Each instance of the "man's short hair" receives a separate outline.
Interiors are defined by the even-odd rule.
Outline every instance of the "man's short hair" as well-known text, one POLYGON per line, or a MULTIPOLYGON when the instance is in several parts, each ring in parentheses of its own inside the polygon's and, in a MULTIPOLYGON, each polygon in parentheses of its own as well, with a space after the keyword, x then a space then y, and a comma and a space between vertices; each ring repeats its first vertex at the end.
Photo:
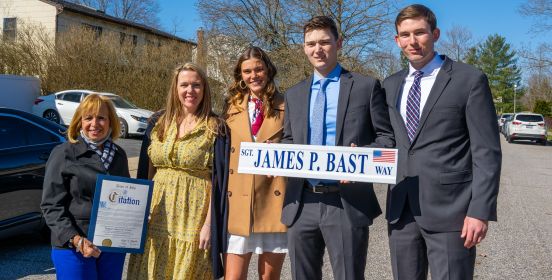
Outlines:
POLYGON ((437 28, 437 20, 435 14, 427 7, 423 5, 419 4, 413 4, 402 9, 397 16, 395 22, 395 27, 398 34, 397 26, 401 24, 401 22, 407 19, 422 18, 426 20, 430 26, 432 32, 437 28))
POLYGON ((312 18, 304 25, 303 29, 304 35, 308 32, 315 30, 327 29, 331 30, 330 31, 333 35, 336 41, 337 39, 338 41, 339 37, 337 27, 333 19, 327 16, 317 16, 312 18))

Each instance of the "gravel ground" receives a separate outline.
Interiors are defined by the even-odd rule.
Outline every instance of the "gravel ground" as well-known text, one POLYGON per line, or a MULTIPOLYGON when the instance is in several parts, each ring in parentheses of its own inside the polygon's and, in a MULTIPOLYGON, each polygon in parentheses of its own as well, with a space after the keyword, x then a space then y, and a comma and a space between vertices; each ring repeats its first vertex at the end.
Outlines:
MULTIPOLYGON (((499 223, 491 223, 487 238, 478 248, 475 275, 475 279, 552 279, 552 203, 552 146, 542 146, 526 143, 507 144, 502 138, 503 160, 501 183, 498 204, 499 223)), ((55 279, 53 268, 49 256, 49 246, 36 235, 26 235, 11 239, 0 241, 0 279, 55 279)), ((370 228, 369 256, 365 275, 367 279, 392 279, 388 252, 385 220, 380 216, 370 228)), ((375 189, 382 208, 385 204, 385 185, 377 185, 375 189)), ((323 270, 325 279, 333 279, 329 262, 326 258, 323 270)), ((256 259, 254 258, 250 267, 248 279, 257 279, 256 268, 256 259)), ((291 279, 289 271, 289 262, 286 258, 281 279, 291 279)), ((135 165, 137 160, 132 160, 135 165)))

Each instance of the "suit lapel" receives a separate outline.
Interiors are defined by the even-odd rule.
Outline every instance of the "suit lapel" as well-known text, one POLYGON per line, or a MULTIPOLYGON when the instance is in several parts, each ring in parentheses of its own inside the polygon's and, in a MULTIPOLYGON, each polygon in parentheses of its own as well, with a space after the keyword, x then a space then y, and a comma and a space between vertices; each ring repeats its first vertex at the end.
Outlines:
POLYGON ((336 136, 335 141, 336 141, 335 145, 340 145, 339 140, 340 142, 342 132, 345 115, 352 86, 353 83, 352 76, 347 70, 343 69, 340 76, 340 86, 338 102, 336 121, 336 136))
POLYGON ((414 143, 416 140, 427 119, 429 114, 438 100, 441 95, 449 82, 451 78, 450 72, 452 67, 452 61, 447 57, 445 57, 445 60, 437 76, 434 84, 430 92, 427 100, 424 106, 418 127, 412 143, 414 143))
POLYGON ((406 148, 410 145, 406 128, 406 125, 402 116, 400 112, 399 97, 402 93, 404 86, 405 80, 408 74, 408 69, 404 69, 400 75, 398 79, 400 79, 395 83, 397 87, 392 93, 392 103, 389 105, 392 106, 392 111, 395 116, 395 119, 398 121, 399 125, 397 125, 398 131, 396 129, 395 134, 400 134, 400 137, 397 137, 397 139, 407 139, 406 144, 406 148))
POLYGON ((295 143, 302 143, 307 144, 308 142, 309 115, 310 109, 310 103, 311 87, 313 79, 312 75, 305 81, 300 89, 299 87, 298 106, 304 106, 300 104, 305 104, 306 106, 300 109, 298 113, 299 123, 303 125, 303 129, 299 128, 302 132, 300 136, 303 138, 295 143))
POLYGON ((249 116, 248 105, 249 96, 247 93, 242 100, 242 102, 237 104, 237 106, 231 105, 228 114, 232 117, 227 121, 236 122, 241 126, 241 129, 235 129, 231 132, 239 134, 241 139, 247 139, 247 141, 253 142, 253 138, 251 132, 251 128, 249 116))

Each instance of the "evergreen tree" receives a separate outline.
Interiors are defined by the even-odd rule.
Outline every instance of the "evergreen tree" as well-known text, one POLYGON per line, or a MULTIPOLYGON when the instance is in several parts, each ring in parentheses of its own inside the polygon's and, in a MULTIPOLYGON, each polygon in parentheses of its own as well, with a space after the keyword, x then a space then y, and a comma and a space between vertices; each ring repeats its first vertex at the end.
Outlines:
POLYGON ((533 110, 534 113, 536 113, 544 115, 545 117, 549 117, 552 116, 552 102, 548 102, 544 100, 537 100, 535 103, 533 110))
POLYGON ((480 69, 487 75, 494 100, 498 101, 496 105, 499 112, 504 112, 504 109, 508 109, 513 107, 514 95, 518 102, 524 91, 519 89, 514 93, 514 85, 518 85, 521 79, 521 72, 517 65, 516 51, 512 49, 510 44, 506 42, 506 38, 497 34, 489 36, 486 41, 481 44, 477 47, 469 50, 467 55, 466 62, 480 69))

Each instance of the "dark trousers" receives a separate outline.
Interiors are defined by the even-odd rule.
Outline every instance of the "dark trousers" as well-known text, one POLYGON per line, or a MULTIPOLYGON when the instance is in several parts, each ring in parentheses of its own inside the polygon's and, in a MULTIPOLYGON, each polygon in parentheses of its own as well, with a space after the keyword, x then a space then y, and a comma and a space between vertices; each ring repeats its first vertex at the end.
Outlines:
POLYGON ((74 280, 120 280, 122 277, 123 268, 126 254, 120 253, 114 253, 102 252, 97 259, 93 257, 87 258, 83 257, 81 253, 78 253, 71 249, 61 249, 53 248, 51 256, 56 270, 56 279, 61 280, 67 279, 74 280))
POLYGON ((369 231, 367 226, 353 226, 343 209, 339 193, 318 194, 304 191, 301 208, 299 212, 297 221, 287 231, 289 253, 291 264, 292 278, 298 280, 311 280, 322 279, 323 254, 326 246, 328 251, 334 278, 338 280, 353 279, 364 279, 364 272, 366 265, 369 231))
POLYGON ((460 238, 461 232, 457 231, 447 232, 434 232, 425 230, 417 224, 412 214, 408 205, 406 205, 400 218, 397 223, 388 225, 388 230, 390 251, 393 275, 395 280, 423 280, 427 279, 428 271, 428 266, 433 280, 449 279, 456 279, 460 280, 473 279, 476 250, 475 246, 470 249, 464 247, 464 239, 460 238))

